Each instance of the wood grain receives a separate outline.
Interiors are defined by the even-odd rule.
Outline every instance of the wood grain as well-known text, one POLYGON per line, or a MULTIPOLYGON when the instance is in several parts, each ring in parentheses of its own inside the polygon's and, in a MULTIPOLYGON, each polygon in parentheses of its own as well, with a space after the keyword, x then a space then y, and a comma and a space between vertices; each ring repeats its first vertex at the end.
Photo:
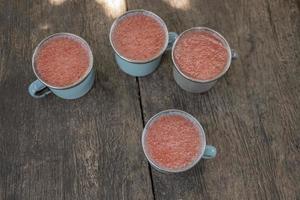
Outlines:
POLYGON ((300 199, 300 143, 299 126, 300 74, 299 70, 300 58, 300 19, 299 2, 291 0, 262 1, 258 0, 246 1, 230 0, 226 1, 196 0, 184 0, 179 4, 174 0, 152 0, 147 1, 127 0, 128 9, 143 8, 154 12, 164 19, 170 31, 180 32, 194 26, 208 26, 223 34, 233 48, 237 49, 241 57, 232 64, 231 68, 225 76, 219 80, 216 86, 206 94, 190 94, 180 89, 173 80, 172 73, 172 63, 169 52, 166 54, 159 69, 148 77, 139 79, 144 117, 146 122, 153 114, 165 109, 174 108, 185 110, 199 119, 206 131, 207 143, 215 145, 219 151, 215 160, 202 161, 193 169, 185 173, 173 175, 163 174, 152 169, 155 199, 300 199))
POLYGON ((24 199, 56 199, 152 199, 151 183, 148 166, 140 145, 140 136, 142 129, 142 119, 139 105, 138 90, 136 79, 126 75, 119 70, 114 62, 108 38, 109 29, 113 20, 112 15, 116 9, 120 12, 126 11, 125 1, 119 1, 118 7, 111 8, 108 1, 80 1, 47 0, 43 1, 0 1, 0 44, 1 48, 0 57, 0 194, 0 200, 24 199), (95 84, 92 90, 85 96, 77 100, 67 101, 51 95, 44 99, 38 100, 31 98, 27 91, 28 85, 35 79, 31 66, 31 58, 34 47, 45 37, 55 32, 69 32, 82 36, 91 46, 94 56, 94 66, 97 72, 95 84))
POLYGON ((300 142, 299 127, 300 74, 299 70, 300 60, 300 3, 295 0, 253 0, 249 1, 228 0, 224 1, 208 0, 151 0, 146 1, 128 0, 110 1, 106 0, 76 1, 67 0, 15 1, 0 1, 0 182, 0 200, 25 199, 185 199, 300 199, 300 142), (118 16, 126 9, 143 8, 155 12, 165 20, 170 30, 180 32, 194 26, 207 26, 219 31, 240 54, 240 59, 233 63, 225 77, 221 78, 212 90, 202 95, 186 93, 175 84, 171 74, 172 64, 169 53, 165 55, 160 68, 148 77, 137 79, 127 76, 118 69, 114 61, 108 38, 109 29, 114 17, 118 16), (69 32, 82 36, 90 44, 94 54, 97 75, 94 87, 85 97, 77 100, 67 101, 51 95, 41 100, 35 100, 28 95, 27 87, 35 78, 31 69, 31 58, 34 47, 45 37, 55 32, 69 32), (154 170, 149 172, 147 163, 141 149, 140 138, 143 124, 156 112, 170 108, 177 108, 189 112, 199 119, 206 131, 207 142, 218 147, 218 156, 215 160, 202 161, 193 169, 185 173, 173 175, 161 174, 154 170))

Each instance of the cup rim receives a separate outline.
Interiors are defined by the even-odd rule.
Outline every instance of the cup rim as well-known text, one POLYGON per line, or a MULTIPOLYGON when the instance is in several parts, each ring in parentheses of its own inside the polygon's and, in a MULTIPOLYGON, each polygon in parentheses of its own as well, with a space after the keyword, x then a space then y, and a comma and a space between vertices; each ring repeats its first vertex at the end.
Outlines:
POLYGON ((144 128, 142 134, 142 139, 141 137, 143 151, 148 161, 152 166, 160 171, 170 173, 175 173, 184 172, 194 167, 201 159, 204 153, 206 145, 206 141, 205 132, 202 126, 198 120, 195 117, 188 113, 184 111, 176 109, 166 109, 168 110, 164 110, 157 113, 149 119, 144 128), (190 120, 195 124, 198 126, 199 130, 200 137, 203 141, 202 142, 202 148, 200 148, 200 152, 197 157, 191 164, 184 168, 178 169, 170 169, 162 167, 156 164, 150 157, 147 152, 146 147, 145 141, 147 132, 150 125, 160 116, 169 114, 170 113, 178 114, 190 120))
POLYGON ((164 21, 156 14, 150 11, 142 9, 133 9, 135 10, 130 10, 124 13, 114 20, 113 24, 111 26, 109 36, 110 43, 115 53, 120 57, 126 61, 132 63, 147 63, 152 61, 160 57, 165 51, 167 49, 168 43, 169 38, 168 31, 167 27, 164 21), (147 60, 137 60, 126 58, 127 57, 120 55, 122 54, 118 52, 114 45, 113 41, 112 36, 114 29, 121 19, 125 17, 127 15, 132 13, 145 13, 153 17, 157 20, 159 21, 163 28, 164 29, 166 38, 164 46, 159 53, 154 57, 147 60))
POLYGON ((71 33, 63 32, 58 32, 60 33, 55 33, 50 35, 46 37, 42 40, 39 43, 35 48, 32 58, 32 68, 36 77, 45 85, 50 88, 59 90, 66 89, 73 87, 79 84, 84 80, 86 79, 86 78, 90 73, 93 67, 93 61, 94 61, 92 52, 91 48, 87 42, 84 39, 77 35, 71 33), (89 65, 87 70, 85 74, 80 79, 73 83, 69 85, 65 86, 53 86, 45 82, 38 74, 35 68, 35 58, 41 46, 47 41, 52 38, 56 37, 59 36, 69 36, 77 39, 84 44, 87 48, 87 49, 89 56, 89 65))
POLYGON ((174 65, 176 70, 185 78, 191 81, 199 83, 205 83, 212 82, 222 77, 228 70, 231 64, 232 56, 232 54, 231 49, 228 42, 227 41, 221 34, 214 30, 210 28, 206 27, 192 27, 182 32, 176 39, 172 47, 172 53, 171 51, 173 65, 174 65), (174 51, 177 43, 182 36, 186 33, 192 31, 196 31, 194 30, 198 30, 210 32, 216 35, 224 42, 228 55, 228 59, 226 64, 222 72, 216 76, 210 79, 204 80, 197 79, 190 77, 183 73, 177 65, 175 61, 174 55, 174 51))

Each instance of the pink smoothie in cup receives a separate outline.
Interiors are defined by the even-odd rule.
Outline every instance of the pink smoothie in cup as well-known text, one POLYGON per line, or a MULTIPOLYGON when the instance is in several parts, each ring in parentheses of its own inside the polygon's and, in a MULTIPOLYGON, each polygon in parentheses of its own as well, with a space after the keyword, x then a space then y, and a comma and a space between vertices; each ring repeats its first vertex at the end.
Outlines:
POLYGON ((169 170, 179 170, 187 168, 196 161, 199 157, 203 148, 204 142, 202 136, 200 138, 199 127, 189 119, 179 114, 172 114, 168 115, 164 115, 160 116, 151 123, 147 130, 145 137, 145 151, 151 161, 160 168, 163 168, 169 170))
POLYGON ((128 59, 142 61, 146 61, 159 55, 165 46, 166 42, 166 35, 165 30, 161 22, 153 16, 148 15, 149 14, 137 13, 129 14, 121 19, 115 27, 112 33, 112 41, 116 51, 124 57, 128 59))
POLYGON ((228 52, 221 40, 218 36, 206 31, 196 30, 185 32, 178 40, 174 49, 174 59, 176 64, 182 73, 191 78, 198 80, 208 80, 212 79, 221 74, 226 66, 228 59, 228 52))
POLYGON ((45 41, 39 48, 35 57, 35 68, 36 72, 40 78, 46 83, 52 86, 57 87, 62 87, 71 85, 75 83, 85 76, 89 67, 90 61, 89 52, 87 47, 83 43, 74 37, 63 35, 55 36, 45 41))

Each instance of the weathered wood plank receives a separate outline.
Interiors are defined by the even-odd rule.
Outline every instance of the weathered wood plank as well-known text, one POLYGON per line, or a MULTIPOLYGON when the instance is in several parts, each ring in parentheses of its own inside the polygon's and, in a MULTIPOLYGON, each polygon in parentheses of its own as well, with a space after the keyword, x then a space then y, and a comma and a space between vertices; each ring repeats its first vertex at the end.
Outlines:
POLYGON ((125 2, 120 0, 118 4, 111 8, 110 1, 78 1, 50 0, 48 1, 1 1, 0 6, 0 44, 1 48, 0 59, 0 199, 31 199, 73 199, 152 199, 151 181, 149 175, 148 165, 143 155, 140 143, 140 134, 142 130, 141 115, 138 98, 138 90, 136 79, 128 76, 118 70, 114 61, 108 38, 108 34, 115 12, 122 12, 126 11, 125 2), (27 87, 35 78, 31 68, 31 58, 34 47, 45 37, 56 32, 69 32, 80 35, 88 41, 93 51, 97 73, 94 88, 83 98, 70 101, 60 99, 52 95, 44 99, 38 100, 31 98, 27 92, 27 87))
POLYGON ((300 42, 299 27, 300 21, 299 2, 290 0, 286 1, 281 0, 273 1, 266 0, 240 1, 182 0, 180 4, 176 0, 148 1, 127 0, 128 9, 143 8, 155 12, 165 20, 170 30, 181 32, 186 29, 195 26, 207 26, 217 30, 227 38, 232 47, 238 50, 240 57, 231 67, 229 71, 212 90, 203 95, 191 94, 182 91, 174 82, 171 71, 172 66, 170 54, 166 55, 159 69, 148 77, 139 79, 144 117, 146 121, 154 114, 164 109, 173 108, 182 109, 193 114, 201 121, 207 133, 208 143, 214 144, 218 149, 218 155, 215 160, 207 161, 202 161, 193 169, 185 173, 176 175, 164 175, 152 169, 155 195, 156 199, 299 199, 300 163, 299 107, 300 91, 299 86, 300 42))

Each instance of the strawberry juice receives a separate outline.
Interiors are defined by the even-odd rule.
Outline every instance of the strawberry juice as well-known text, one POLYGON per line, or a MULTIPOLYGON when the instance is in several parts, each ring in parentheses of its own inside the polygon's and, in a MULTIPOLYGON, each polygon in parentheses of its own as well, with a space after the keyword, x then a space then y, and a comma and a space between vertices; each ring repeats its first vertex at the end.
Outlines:
POLYGON ((141 12, 131 13, 121 18, 114 28, 112 34, 112 42, 115 49, 120 55, 128 59, 136 61, 146 61, 159 56, 164 49, 166 45, 167 36, 164 27, 160 21, 155 17, 145 13, 141 12))
POLYGON ((64 87, 69 86, 77 82, 84 76, 88 73, 90 62, 89 48, 83 42, 76 38, 72 36, 66 35, 58 35, 50 38, 43 43, 39 48, 35 56, 35 69, 38 76, 47 84, 54 87, 64 87))
POLYGON ((203 137, 201 137, 201 131, 197 124, 190 119, 180 114, 175 113, 160 116, 153 121, 148 127, 145 136, 144 140, 145 152, 153 163, 160 168, 168 170, 179 170, 185 169, 192 165, 201 155, 205 142, 203 137))
POLYGON ((222 42, 220 38, 216 35, 207 31, 199 30, 194 30, 183 33, 176 43, 174 50, 174 60, 176 64, 180 71, 188 77, 198 80, 208 80, 213 79, 223 72, 227 64, 229 57, 226 47, 222 42))

